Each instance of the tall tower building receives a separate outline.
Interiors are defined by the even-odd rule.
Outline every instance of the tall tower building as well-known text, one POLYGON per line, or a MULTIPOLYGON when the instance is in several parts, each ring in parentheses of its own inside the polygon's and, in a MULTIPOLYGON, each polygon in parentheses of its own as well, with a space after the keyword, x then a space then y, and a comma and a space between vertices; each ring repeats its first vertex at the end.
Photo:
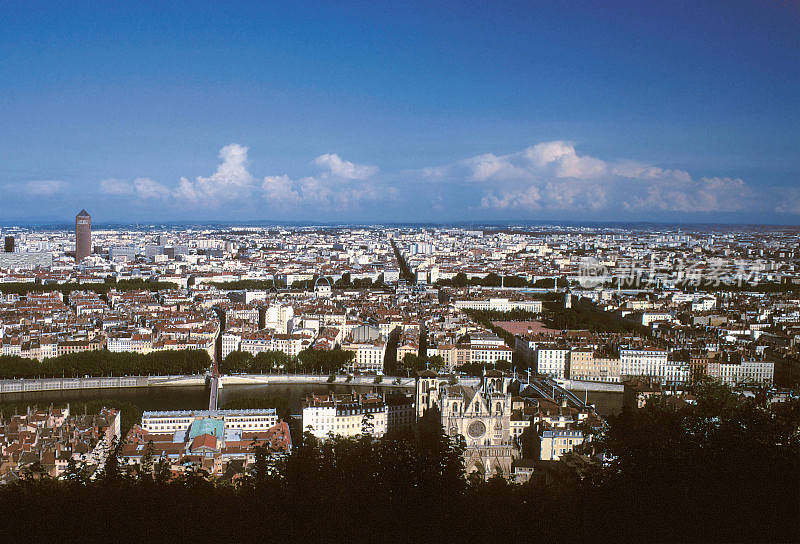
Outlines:
POLYGON ((91 217, 84 208, 76 217, 75 231, 76 241, 76 249, 75 253, 76 263, 87 257, 91 254, 91 217))
POLYGON ((15 240, 13 236, 6 236, 5 239, 4 245, 4 249, 6 253, 13 253, 14 251, 15 244, 15 240))

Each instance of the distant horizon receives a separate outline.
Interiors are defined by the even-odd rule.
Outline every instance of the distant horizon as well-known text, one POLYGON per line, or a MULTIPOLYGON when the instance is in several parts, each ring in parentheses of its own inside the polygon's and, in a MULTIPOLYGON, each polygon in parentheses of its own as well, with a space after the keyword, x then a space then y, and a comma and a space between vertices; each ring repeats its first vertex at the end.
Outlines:
MULTIPOLYGON (((92 215, 92 230, 105 228, 126 227, 144 228, 161 226, 170 227, 201 226, 278 226, 303 227, 367 227, 372 226, 395 227, 489 227, 564 226, 622 228, 629 228, 650 226, 655 227, 673 227, 677 228, 690 227, 725 228, 742 227, 779 229, 786 228, 800 228, 800 223, 793 224, 787 223, 706 222, 650 221, 628 221, 594 220, 590 221, 546 219, 538 220, 448 221, 349 221, 263 220, 212 220, 136 221, 96 221, 92 215)), ((7 221, 0 221, 0 228, 26 228, 49 227, 61 230, 66 229, 74 229, 74 217, 71 222, 62 220, 21 222, 7 221)))

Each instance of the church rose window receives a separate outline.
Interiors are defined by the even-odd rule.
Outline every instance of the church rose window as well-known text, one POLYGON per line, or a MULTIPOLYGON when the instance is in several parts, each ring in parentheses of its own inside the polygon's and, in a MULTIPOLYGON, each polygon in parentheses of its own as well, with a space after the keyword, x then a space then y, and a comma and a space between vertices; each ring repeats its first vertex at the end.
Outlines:
POLYGON ((468 428, 468 434, 473 438, 478 438, 484 435, 486 431, 486 428, 483 422, 479 421, 473 421, 468 428))

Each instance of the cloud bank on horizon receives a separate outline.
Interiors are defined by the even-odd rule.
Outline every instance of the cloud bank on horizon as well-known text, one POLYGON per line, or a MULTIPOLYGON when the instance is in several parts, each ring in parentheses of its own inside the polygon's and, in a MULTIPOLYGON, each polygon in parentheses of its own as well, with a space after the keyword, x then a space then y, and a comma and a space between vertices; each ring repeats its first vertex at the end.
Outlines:
POLYGON ((744 210, 752 195, 752 190, 743 180, 724 177, 703 177, 696 180, 686 171, 666 169, 630 161, 609 162, 595 157, 577 154, 573 144, 562 141, 551 141, 537 144, 515 153, 500 156, 489 153, 469 158, 450 165, 424 169, 423 174, 429 179, 456 183, 461 180, 474 185, 481 194, 481 207, 494 209, 539 210, 612 210, 622 208, 629 211, 663 211, 696 213, 735 212, 744 210))
MULTIPOLYGON (((571 141, 545 141, 509 154, 485 153, 441 165, 385 173, 379 167, 346 160, 335 153, 325 153, 308 162, 313 174, 294 178, 284 173, 270 173, 260 178, 251 172, 247 147, 233 142, 221 148, 216 172, 193 179, 182 177, 174 186, 145 177, 103 179, 97 183, 97 192, 111 203, 124 200, 141 209, 175 210, 195 218, 228 219, 230 210, 242 210, 242 219, 352 219, 380 217, 381 209, 410 209, 434 221, 444 209, 455 215, 499 219, 535 217, 542 212, 567 214, 584 213, 615 219, 620 213, 647 218, 650 213, 718 214, 758 210, 785 216, 800 214, 800 191, 779 194, 757 191, 741 178, 693 176, 688 172, 629 160, 607 160, 580 153, 571 141)), ((71 189, 64 181, 33 181, 5 188, 19 196, 55 198, 71 189)))

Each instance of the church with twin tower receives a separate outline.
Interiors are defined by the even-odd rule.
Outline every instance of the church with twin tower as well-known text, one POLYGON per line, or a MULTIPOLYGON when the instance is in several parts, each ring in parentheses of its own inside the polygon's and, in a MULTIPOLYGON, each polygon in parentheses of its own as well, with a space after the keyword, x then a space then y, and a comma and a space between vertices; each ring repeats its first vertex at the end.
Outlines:
POLYGON ((431 371, 420 372, 416 381, 416 401, 417 419, 421 418, 426 411, 434 408, 440 411, 442 428, 448 436, 462 435, 466 441, 465 466, 467 474, 476 473, 486 480, 497 474, 510 479, 514 452, 514 448, 510 427, 512 407, 512 395, 509 389, 512 379, 495 370, 486 372, 477 388, 456 384, 450 384, 431 371))

